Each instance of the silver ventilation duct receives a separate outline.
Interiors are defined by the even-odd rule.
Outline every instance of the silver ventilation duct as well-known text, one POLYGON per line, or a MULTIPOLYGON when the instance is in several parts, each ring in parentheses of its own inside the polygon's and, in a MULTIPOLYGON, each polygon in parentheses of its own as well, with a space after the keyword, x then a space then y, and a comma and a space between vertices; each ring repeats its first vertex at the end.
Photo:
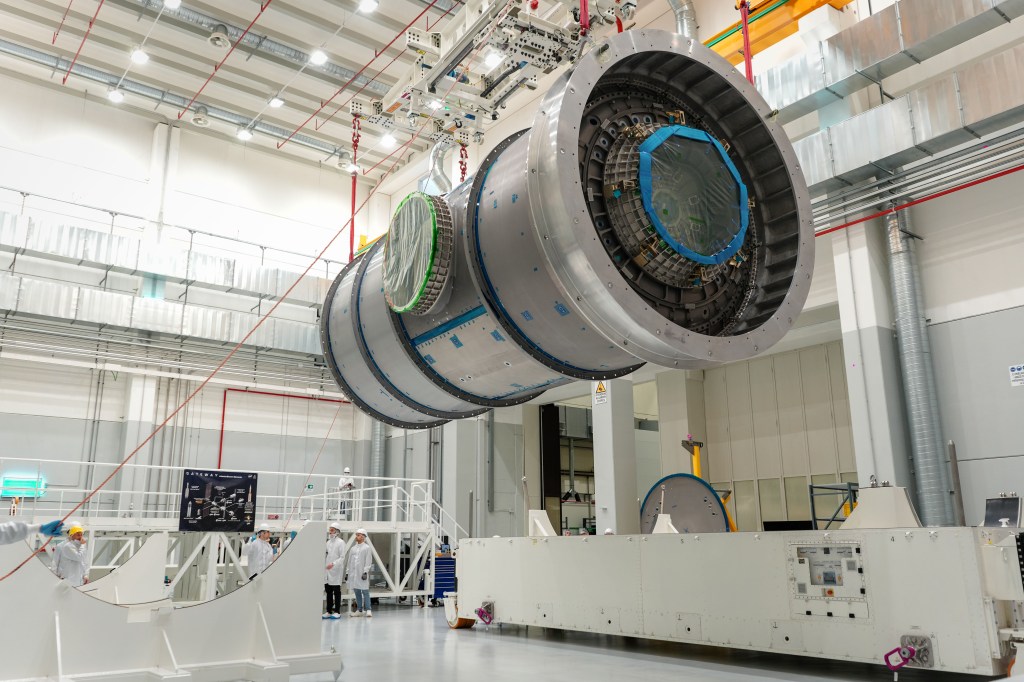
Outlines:
MULTIPOLYGON (((169 19, 201 28, 211 34, 224 34, 231 44, 238 40, 244 30, 235 26, 227 25, 221 20, 187 7, 183 5, 175 10, 165 10, 164 14, 169 19)), ((302 66, 309 62, 309 54, 264 35, 249 32, 241 38, 241 45, 252 51, 278 57, 302 66)), ((329 62, 321 66, 315 68, 345 83, 354 76, 355 72, 344 67, 329 62)), ((360 76, 352 82, 357 86, 366 86, 367 91, 384 96, 390 89, 389 85, 371 79, 365 76, 360 76)), ((152 4, 152 0, 137 0, 137 4, 146 9, 152 4)))
MULTIPOLYGON (((206 110, 206 117, 241 127, 247 127, 256 132, 281 140, 291 138, 291 142, 332 156, 338 153, 338 148, 334 145, 301 133, 292 135, 292 131, 261 121, 253 123, 252 118, 210 105, 195 102, 192 109, 198 112, 200 107, 206 110)), ((80 77, 148 99, 156 103, 184 109, 189 100, 172 92, 163 90, 104 71, 76 63, 72 68, 72 73, 80 77)), ((59 72, 67 70, 70 64, 69 60, 5 40, 0 38, 0 53, 20 58, 59 72)))
POLYGON ((748 358, 768 349, 791 328, 809 291, 814 252, 808 193, 788 139, 756 92, 725 60, 690 38, 658 31, 636 30, 619 34, 584 56, 544 97, 532 127, 503 141, 484 159, 477 174, 444 197, 410 194, 396 212, 388 237, 350 263, 331 286, 320 323, 327 366, 353 402, 376 419, 404 428, 423 428, 534 398, 546 389, 576 379, 595 380, 623 376, 647 362, 691 370, 748 358))
POLYGON ((890 272, 897 339, 910 434, 920 516, 926 526, 952 525, 953 521, 950 475, 945 458, 946 452, 942 435, 930 346, 923 311, 919 270, 913 248, 913 237, 909 225, 908 209, 887 215, 886 221, 890 258, 890 272))
POLYGON ((676 32, 681 35, 688 38, 697 39, 697 30, 699 27, 697 24, 696 14, 692 0, 669 0, 669 4, 675 16, 676 22, 676 32))
POLYGON ((451 191, 452 187, 451 181, 446 172, 445 161, 453 143, 449 140, 438 140, 430 150, 428 160, 428 174, 419 181, 418 186, 420 191, 432 195, 439 195, 446 194, 451 191))

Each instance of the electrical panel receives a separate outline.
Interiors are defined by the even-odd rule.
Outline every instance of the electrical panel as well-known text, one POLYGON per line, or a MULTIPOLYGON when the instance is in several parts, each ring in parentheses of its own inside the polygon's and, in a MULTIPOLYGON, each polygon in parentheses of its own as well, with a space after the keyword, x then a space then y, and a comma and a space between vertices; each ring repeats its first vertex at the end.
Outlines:
POLYGON ((791 544, 788 549, 789 576, 791 604, 794 617, 812 617, 857 619, 869 617, 866 595, 866 584, 860 544, 854 543, 834 543, 830 544, 791 544))

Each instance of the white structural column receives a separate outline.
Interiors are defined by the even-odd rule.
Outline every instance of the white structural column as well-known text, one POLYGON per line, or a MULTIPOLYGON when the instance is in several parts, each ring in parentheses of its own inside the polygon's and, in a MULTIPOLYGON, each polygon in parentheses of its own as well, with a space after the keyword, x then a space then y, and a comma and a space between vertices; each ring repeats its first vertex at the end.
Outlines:
POLYGON ((596 518, 598 533, 609 527, 617 534, 639 534, 639 503, 637 499, 637 474, 632 381, 623 379, 592 382, 593 422, 593 441, 595 484, 596 518))
POLYGON ((902 392, 901 372, 894 335, 888 268, 887 246, 883 228, 876 220, 832 234, 833 249, 854 446, 859 482, 865 486, 871 476, 913 489, 914 485, 902 392))
MULTIPOLYGON (((658 405, 658 423, 660 442, 662 476, 678 473, 693 473, 691 456, 680 444, 691 436, 694 440, 706 442, 706 424, 704 404, 703 371, 673 370, 659 373, 655 376, 658 405)), ((702 456, 702 471, 707 472, 706 456, 702 456)))
MULTIPOLYGON (((117 461, 121 461, 135 450, 152 432, 155 426, 156 390, 158 381, 156 377, 141 375, 132 375, 129 380, 122 433, 121 456, 117 461)), ((147 486, 145 471, 129 467, 121 471, 119 486, 108 486, 107 490, 139 491, 129 499, 119 500, 119 506, 123 513, 133 512, 138 515, 144 502, 143 493, 147 486)), ((131 464, 150 464, 154 441, 150 440, 131 460, 131 464)), ((99 471, 99 475, 105 476, 108 472, 99 471)), ((149 503, 157 503, 157 499, 150 499, 149 503)))
POLYGON ((452 516, 460 526, 472 536, 481 534, 479 524, 480 514, 477 506, 485 503, 481 486, 479 460, 482 455, 477 419, 463 419, 449 422, 443 425, 441 451, 442 465, 441 482, 442 492, 441 503, 446 512, 452 516))

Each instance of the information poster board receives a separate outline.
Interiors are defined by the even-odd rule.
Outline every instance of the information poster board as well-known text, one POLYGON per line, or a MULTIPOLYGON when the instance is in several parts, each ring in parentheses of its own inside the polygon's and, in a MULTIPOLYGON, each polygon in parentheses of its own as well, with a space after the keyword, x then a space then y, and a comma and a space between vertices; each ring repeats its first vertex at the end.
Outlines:
POLYGON ((257 487, 257 474, 244 472, 191 470, 187 468, 184 473, 179 522, 179 531, 209 532, 253 532, 254 528, 257 487))

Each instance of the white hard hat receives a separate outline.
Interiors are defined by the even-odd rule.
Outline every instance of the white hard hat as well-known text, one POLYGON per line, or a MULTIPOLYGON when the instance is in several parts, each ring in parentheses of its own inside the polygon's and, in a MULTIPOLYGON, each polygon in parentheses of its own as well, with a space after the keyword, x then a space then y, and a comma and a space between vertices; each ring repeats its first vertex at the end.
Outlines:
POLYGON ((341 524, 338 522, 332 522, 329 527, 329 528, 334 529, 340 531, 342 530, 341 524))
POLYGON ((368 532, 364 529, 361 528, 356 530, 356 535, 360 534, 364 536, 364 537, 368 537, 368 532))
POLYGON ((347 474, 351 473, 351 469, 349 467, 346 467, 343 469, 343 473, 347 474))
POLYGON ((606 535, 614 535, 614 531, 610 528, 606 528, 603 534, 606 535))
POLYGON ((257 529, 257 534, 265 531, 270 532, 271 530, 270 526, 265 523, 261 523, 257 529))

